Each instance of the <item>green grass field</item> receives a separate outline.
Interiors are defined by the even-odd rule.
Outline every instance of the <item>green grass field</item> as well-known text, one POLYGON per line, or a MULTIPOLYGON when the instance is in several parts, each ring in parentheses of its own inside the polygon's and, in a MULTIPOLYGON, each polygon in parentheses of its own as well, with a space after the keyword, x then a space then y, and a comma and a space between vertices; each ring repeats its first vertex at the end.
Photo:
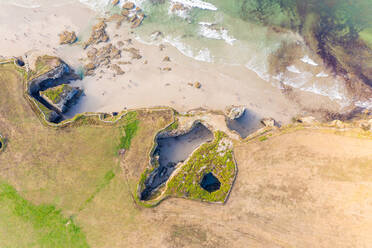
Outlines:
POLYGON ((100 247, 122 239, 112 239, 111 234, 115 225, 103 227, 103 223, 119 221, 123 229, 132 228, 135 223, 136 210, 132 199, 140 174, 137 170, 143 170, 147 163, 155 133, 173 121, 173 114, 172 110, 130 112, 114 124, 99 121, 98 116, 92 117, 79 116, 74 123, 58 128, 45 126, 32 110, 29 103, 23 95, 24 72, 12 64, 0 65, 0 129, 7 142, 7 147, 0 155, 1 204, 0 215, 0 247, 88 247, 100 247), (124 174, 118 152, 122 148, 129 149, 125 157, 136 157, 124 165, 131 167, 132 175, 124 174), (100 206, 103 200, 105 206, 100 206))

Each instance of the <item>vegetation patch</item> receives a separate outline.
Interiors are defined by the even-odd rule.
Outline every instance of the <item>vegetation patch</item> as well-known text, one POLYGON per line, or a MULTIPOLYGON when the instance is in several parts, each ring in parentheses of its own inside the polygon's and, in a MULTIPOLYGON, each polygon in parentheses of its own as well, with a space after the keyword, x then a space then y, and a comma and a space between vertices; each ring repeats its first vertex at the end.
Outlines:
POLYGON ((41 95, 46 97, 55 104, 59 103, 61 100, 61 96, 64 94, 69 94, 67 93, 73 90, 73 89, 71 86, 64 84, 56 87, 50 88, 42 92, 40 92, 41 95))
POLYGON ((0 152, 2 152, 4 150, 5 146, 5 140, 0 134, 0 152))
POLYGON ((98 184, 96 189, 92 194, 83 204, 80 208, 79 211, 83 210, 94 198, 100 191, 108 185, 115 176, 115 174, 113 170, 111 170, 107 172, 101 182, 98 184))
POLYGON ((139 120, 135 117, 137 117, 137 112, 129 112, 126 116, 127 125, 121 127, 122 136, 120 138, 120 143, 118 147, 118 149, 129 149, 131 142, 133 138, 137 132, 139 127, 139 120))
POLYGON ((7 237, 7 239, 0 239, 0 247, 77 247, 81 248, 85 247, 89 247, 84 234, 71 218, 65 218, 58 209, 51 205, 42 205, 36 206, 21 197, 13 187, 4 182, 0 182, 0 228, 7 237), (13 240, 11 244, 4 240, 13 240), (25 237, 29 237, 27 240, 25 237))
POLYGON ((227 135, 220 131, 216 131, 214 142, 204 144, 194 152, 186 162, 169 181, 167 185, 166 194, 172 196, 212 202, 225 202, 228 195, 233 184, 235 177, 237 171, 232 149, 232 142, 228 139, 227 135), (202 188, 200 184, 206 174, 211 173, 217 178, 220 183, 220 186, 218 190, 210 192, 202 188))
POLYGON ((47 55, 45 55, 37 58, 37 59, 35 62, 35 68, 29 72, 28 79, 29 80, 31 80, 37 77, 50 71, 54 68, 58 66, 62 63, 61 60, 55 58, 55 57, 47 55))

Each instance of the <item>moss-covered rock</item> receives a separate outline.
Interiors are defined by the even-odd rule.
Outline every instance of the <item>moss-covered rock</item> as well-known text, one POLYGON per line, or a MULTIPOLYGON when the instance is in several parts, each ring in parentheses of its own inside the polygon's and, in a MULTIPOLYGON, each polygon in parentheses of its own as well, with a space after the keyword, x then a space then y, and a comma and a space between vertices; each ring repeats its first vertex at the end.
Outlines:
POLYGON ((169 181, 167 185, 166 193, 171 196, 181 197, 212 202, 224 202, 228 195, 233 184, 235 177, 237 171, 232 149, 232 141, 222 131, 217 131, 213 142, 204 144, 191 155, 191 156, 169 181), (200 185, 205 175, 210 173, 212 173, 214 177, 216 177, 220 183, 220 188, 212 192, 209 192, 200 185))
POLYGON ((63 84, 52 88, 48 88, 47 90, 40 92, 40 95, 48 102, 54 107, 58 109, 62 113, 67 111, 68 107, 68 105, 71 101, 75 100, 80 96, 81 92, 80 88, 70 86, 66 84, 63 84))

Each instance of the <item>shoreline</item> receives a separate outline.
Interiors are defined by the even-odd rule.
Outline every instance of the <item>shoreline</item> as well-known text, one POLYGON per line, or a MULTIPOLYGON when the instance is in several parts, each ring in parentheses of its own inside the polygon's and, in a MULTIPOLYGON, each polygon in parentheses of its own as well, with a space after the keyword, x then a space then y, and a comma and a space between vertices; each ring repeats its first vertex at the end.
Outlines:
MULTIPOLYGON (((119 65, 126 74, 120 75, 115 75, 110 68, 99 68, 95 76, 86 77, 80 81, 73 82, 72 86, 78 86, 84 89, 85 94, 67 115, 71 117, 81 112, 118 112, 124 109, 144 108, 158 106, 168 106, 180 112, 186 112, 193 109, 202 108, 209 110, 223 110, 232 105, 246 106, 257 118, 271 117, 284 124, 289 122, 293 116, 310 114, 304 108, 309 105, 313 110, 324 109, 333 112, 341 112, 341 107, 335 102, 326 97, 294 89, 289 95, 260 78, 256 73, 243 66, 235 66, 197 61, 184 55, 171 45, 167 44, 162 52, 157 45, 150 45, 139 42, 127 24, 123 24, 118 30, 113 23, 109 23, 107 29, 110 39, 109 43, 115 45, 120 41, 131 39, 133 43, 126 48, 132 47, 139 49, 142 59, 132 60, 124 55, 118 62, 130 61, 132 64, 119 65), (202 83, 200 89, 189 85, 196 82, 202 83), (170 58, 170 62, 162 62, 166 56, 170 58), (160 69, 171 68, 171 71, 164 71, 160 69)), ((90 33, 90 27, 96 22, 97 14, 81 3, 70 3, 59 7, 43 6, 37 9, 26 9, 5 4, 1 4, 3 9, 10 15, 15 12, 22 16, 24 20, 28 20, 27 25, 20 25, 24 27, 15 34, 11 27, 18 24, 16 20, 11 23, 4 15, 0 26, 4 30, 6 38, 0 40, 0 55, 11 56, 24 54, 32 50, 38 50, 38 53, 53 55, 59 57, 76 70, 87 62, 85 54, 89 49, 85 50, 80 45, 58 45, 58 34, 65 30, 76 31, 80 39, 90 33), (19 37, 23 31, 24 38, 19 37), (40 31, 45 30, 45 34, 40 31)))

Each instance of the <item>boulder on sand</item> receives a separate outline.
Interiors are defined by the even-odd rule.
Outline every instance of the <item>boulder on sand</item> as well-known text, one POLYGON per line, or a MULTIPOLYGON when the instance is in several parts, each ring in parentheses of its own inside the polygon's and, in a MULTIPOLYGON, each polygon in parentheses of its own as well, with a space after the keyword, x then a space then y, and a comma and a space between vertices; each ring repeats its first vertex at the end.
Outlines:
POLYGON ((110 68, 118 75, 123 75, 125 73, 121 68, 120 66, 116 64, 112 64, 110 68))
POLYGON ((67 31, 63 31, 65 32, 59 34, 60 39, 59 44, 70 44, 74 43, 77 39, 77 37, 74 31, 70 32, 66 30, 67 31))
POLYGON ((132 2, 126 2, 123 6, 122 8, 125 9, 130 10, 134 8, 135 6, 136 5, 132 2))
POLYGON ((261 123, 266 127, 274 127, 276 124, 275 120, 272 118, 265 118, 261 120, 261 123))
POLYGON ((228 117, 232 120, 238 119, 238 118, 242 117, 246 109, 244 108, 246 107, 240 106, 238 107, 232 107, 229 112, 228 117))
POLYGON ((84 48, 86 48, 90 45, 93 44, 97 44, 101 42, 106 42, 110 39, 109 38, 105 30, 107 26, 105 22, 105 21, 102 20, 97 24, 92 27, 92 32, 90 37, 88 41, 85 43, 84 48))

